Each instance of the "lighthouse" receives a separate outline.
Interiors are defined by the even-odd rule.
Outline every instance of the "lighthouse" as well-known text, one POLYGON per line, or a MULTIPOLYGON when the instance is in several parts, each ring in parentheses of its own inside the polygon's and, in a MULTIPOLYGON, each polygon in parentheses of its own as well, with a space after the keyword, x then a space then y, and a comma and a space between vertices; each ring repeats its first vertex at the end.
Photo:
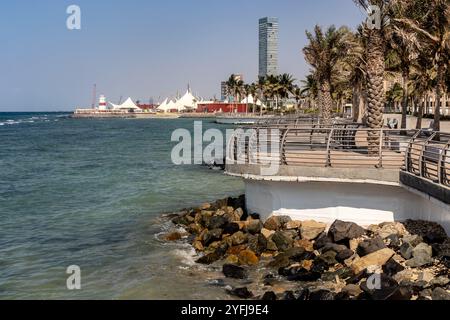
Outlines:
POLYGON ((107 110, 107 108, 106 97, 104 95, 100 95, 99 100, 99 110, 103 111, 107 110))

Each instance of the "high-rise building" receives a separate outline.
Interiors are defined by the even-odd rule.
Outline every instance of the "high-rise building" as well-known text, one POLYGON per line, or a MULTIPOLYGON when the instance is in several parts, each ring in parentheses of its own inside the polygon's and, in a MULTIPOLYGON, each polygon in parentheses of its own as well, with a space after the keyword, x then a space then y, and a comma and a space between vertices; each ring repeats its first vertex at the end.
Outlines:
POLYGON ((268 75, 278 75, 278 35, 279 27, 278 18, 267 17, 259 20, 259 75, 260 77, 268 75))

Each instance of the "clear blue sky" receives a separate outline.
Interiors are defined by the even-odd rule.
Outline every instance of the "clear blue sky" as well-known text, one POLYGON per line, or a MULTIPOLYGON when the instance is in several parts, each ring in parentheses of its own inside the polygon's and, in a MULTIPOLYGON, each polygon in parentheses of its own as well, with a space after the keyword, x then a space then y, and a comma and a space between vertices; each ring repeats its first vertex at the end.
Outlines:
POLYGON ((309 71, 300 51, 306 42, 305 29, 311 30, 316 23, 325 26, 332 24, 354 27, 363 20, 363 14, 351 0, 132 0, 125 1, 87 0, 49 0, 31 1, 18 0, 14 1, 2 1, 0 13, 0 111, 71 110, 76 106, 87 106, 91 105, 92 87, 96 82, 99 93, 105 94, 110 101, 117 102, 121 96, 148 101, 151 96, 156 100, 184 91, 189 82, 195 93, 207 98, 220 95, 220 82, 233 73, 243 73, 246 81, 252 81, 256 78, 258 59, 258 19, 265 16, 278 16, 280 23, 279 46, 279 72, 292 73, 299 80, 309 71), (72 3, 81 6, 82 29, 70 31, 66 28, 66 7, 72 3))

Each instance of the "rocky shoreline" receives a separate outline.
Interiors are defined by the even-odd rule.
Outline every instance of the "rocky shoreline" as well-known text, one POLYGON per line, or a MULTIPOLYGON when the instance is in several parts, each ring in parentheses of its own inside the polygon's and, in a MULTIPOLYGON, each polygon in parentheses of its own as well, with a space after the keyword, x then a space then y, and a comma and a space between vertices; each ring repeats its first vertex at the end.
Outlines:
POLYGON ((245 209, 245 197, 221 199, 213 203, 206 203, 197 208, 186 209, 176 214, 168 215, 175 226, 184 228, 185 232, 176 231, 162 235, 163 241, 181 241, 190 243, 199 255, 197 263, 222 269, 223 277, 215 282, 233 298, 269 300, 450 300, 450 239, 443 228, 436 223, 421 221, 390 222, 370 226, 365 229, 351 222, 335 221, 331 226, 315 221, 295 221, 286 216, 273 216, 263 222, 257 214, 248 215, 245 209))

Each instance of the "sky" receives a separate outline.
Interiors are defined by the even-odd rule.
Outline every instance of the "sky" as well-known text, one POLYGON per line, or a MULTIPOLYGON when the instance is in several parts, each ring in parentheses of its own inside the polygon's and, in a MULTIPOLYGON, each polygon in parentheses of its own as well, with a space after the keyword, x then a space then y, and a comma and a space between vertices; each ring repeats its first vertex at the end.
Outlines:
POLYGON ((119 0, 110 1, 104 0, 17 0, 3 2, 0 6, 0 111, 68 111, 78 107, 89 107, 92 102, 93 83, 97 85, 97 94, 104 94, 110 102, 117 103, 121 97, 147 102, 152 98, 155 102, 184 93, 189 83, 194 94, 207 99, 220 96, 220 82, 227 79, 232 73, 243 74, 246 82, 255 81, 258 69, 258 19, 267 16, 278 17, 280 26, 279 39, 279 73, 291 73, 298 80, 302 80, 309 70, 301 52, 306 43, 305 30, 312 30, 316 24, 326 27, 332 24, 337 26, 344 25, 354 28, 364 19, 364 13, 350 0, 119 0), (70 30, 66 28, 67 7, 74 4, 81 8, 81 30, 70 30))

